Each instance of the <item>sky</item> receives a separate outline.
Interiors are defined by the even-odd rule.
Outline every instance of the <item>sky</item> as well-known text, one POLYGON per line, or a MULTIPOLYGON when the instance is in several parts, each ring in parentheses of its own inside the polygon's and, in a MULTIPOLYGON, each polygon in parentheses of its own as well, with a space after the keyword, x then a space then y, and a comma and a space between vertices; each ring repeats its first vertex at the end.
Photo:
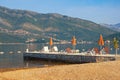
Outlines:
POLYGON ((16 9, 27 10, 34 11, 40 13, 58 13, 64 15, 66 15, 72 17, 84 19, 92 21, 97 23, 114 24, 120 23, 120 0, 0 0, 0 6, 9 7, 7 8, 16 9))

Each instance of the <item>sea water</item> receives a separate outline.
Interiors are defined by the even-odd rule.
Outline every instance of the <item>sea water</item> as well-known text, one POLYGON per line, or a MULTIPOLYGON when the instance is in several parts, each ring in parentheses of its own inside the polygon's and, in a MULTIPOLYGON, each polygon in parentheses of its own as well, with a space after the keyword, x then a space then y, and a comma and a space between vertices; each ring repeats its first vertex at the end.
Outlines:
MULTIPOLYGON (((50 64, 50 62, 49 64, 47 60, 46 62, 44 61, 38 60, 28 59, 24 59, 23 54, 26 50, 27 49, 29 49, 31 51, 38 51, 42 49, 44 45, 45 46, 50 46, 47 44, 35 44, 32 43, 28 44, 0 44, 0 68, 12 68, 27 67, 42 67, 46 65, 53 65, 57 63, 50 64)), ((98 47, 98 48, 100 47, 96 44, 77 44, 76 49, 77 49, 81 52, 87 51, 93 49, 91 48, 98 47)), ((73 48, 71 44, 55 44, 52 46, 57 46, 60 52, 61 51, 65 51, 65 49, 69 47, 70 48, 72 49, 73 48)), ((114 48, 110 45, 109 47, 111 55, 112 54, 116 53, 115 52, 114 48)), ((118 50, 118 53, 120 53, 120 50, 118 50)))

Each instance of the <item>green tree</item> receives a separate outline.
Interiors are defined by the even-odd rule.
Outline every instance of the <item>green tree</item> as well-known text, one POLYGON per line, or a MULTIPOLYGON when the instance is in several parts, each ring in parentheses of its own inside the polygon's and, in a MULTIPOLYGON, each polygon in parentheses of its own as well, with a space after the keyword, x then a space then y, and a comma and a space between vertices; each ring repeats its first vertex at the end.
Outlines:
POLYGON ((116 56, 117 54, 117 50, 119 46, 118 43, 119 42, 115 37, 113 40, 114 47, 116 50, 116 56))

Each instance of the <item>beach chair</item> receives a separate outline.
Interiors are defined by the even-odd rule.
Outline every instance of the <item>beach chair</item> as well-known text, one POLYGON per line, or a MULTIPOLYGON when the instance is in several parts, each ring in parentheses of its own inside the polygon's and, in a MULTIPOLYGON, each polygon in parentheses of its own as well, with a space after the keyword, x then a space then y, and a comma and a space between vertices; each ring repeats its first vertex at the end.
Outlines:
POLYGON ((58 50, 57 46, 55 46, 51 49, 53 50, 51 51, 58 52, 58 50))
POLYGON ((48 46, 44 46, 42 50, 42 51, 47 52, 49 52, 48 46))

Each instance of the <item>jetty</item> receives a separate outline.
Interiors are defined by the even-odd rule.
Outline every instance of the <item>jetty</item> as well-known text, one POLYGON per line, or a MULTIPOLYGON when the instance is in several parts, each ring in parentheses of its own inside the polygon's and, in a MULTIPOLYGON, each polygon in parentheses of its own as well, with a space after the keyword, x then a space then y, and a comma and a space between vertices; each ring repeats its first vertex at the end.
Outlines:
POLYGON ((117 56, 115 55, 110 54, 94 55, 82 53, 73 53, 59 52, 25 52, 24 55, 24 57, 37 58, 46 60, 50 60, 59 61, 71 63, 82 63, 97 62, 109 61, 113 61, 119 59, 120 59, 120 57, 118 54, 117 56))
MULTIPOLYGON (((90 51, 83 52, 79 52, 79 50, 75 49, 77 43, 76 40, 75 36, 73 36, 71 41, 73 48, 73 49, 68 48, 67 47, 65 51, 58 51, 58 50, 57 46, 51 46, 53 45, 53 41, 51 37, 50 40, 49 44, 50 48, 49 50, 48 47, 49 46, 44 46, 42 50, 38 51, 29 51, 29 49, 26 49, 26 52, 24 53, 24 57, 38 58, 43 59, 49 60, 60 61, 72 63, 83 63, 96 62, 111 61, 117 60, 120 59, 120 55, 116 54, 108 54, 109 52, 107 47, 104 48, 99 51, 97 48, 94 48, 90 51)), ((103 38, 101 34, 100 36, 100 40, 99 38, 98 44, 102 47, 104 44, 103 38)))

